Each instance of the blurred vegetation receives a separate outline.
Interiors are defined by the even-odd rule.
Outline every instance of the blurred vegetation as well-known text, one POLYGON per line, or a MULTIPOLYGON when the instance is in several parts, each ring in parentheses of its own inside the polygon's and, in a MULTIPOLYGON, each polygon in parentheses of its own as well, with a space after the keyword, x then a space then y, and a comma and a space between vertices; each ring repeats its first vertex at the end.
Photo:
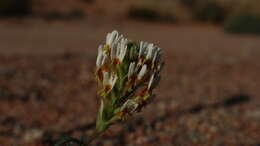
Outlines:
POLYGON ((58 11, 54 11, 46 13, 43 17, 44 18, 48 20, 68 20, 83 19, 85 16, 85 14, 83 10, 81 9, 74 9, 69 12, 65 13, 63 11, 63 13, 58 11))
POLYGON ((133 18, 136 18, 146 20, 153 20, 159 21, 172 20, 176 21, 177 20, 181 22, 190 22, 195 20, 197 21, 216 24, 217 23, 223 23, 229 15, 231 11, 228 7, 224 7, 224 4, 221 3, 216 0, 164 0, 163 3, 159 0, 144 0, 142 1, 133 3, 131 7, 129 7, 128 11, 128 15, 133 18))
POLYGON ((29 15, 32 13, 32 4, 31 0, 0 0, 0 17, 20 17, 24 16, 29 15))
POLYGON ((109 1, 111 7, 107 8, 99 5, 104 2, 100 0, 64 0, 61 4, 60 0, 55 0, 51 1, 45 0, 0 0, 0 18, 19 17, 31 16, 38 17, 48 20, 72 20, 85 18, 87 14, 105 13, 110 15, 121 16, 121 14, 126 14, 129 18, 146 21, 155 22, 161 21, 166 22, 185 22, 183 23, 198 21, 202 23, 223 24, 226 32, 241 33, 249 32, 252 33, 259 33, 259 24, 260 8, 259 10, 260 0, 163 0, 163 2, 160 0, 125 1, 119 2, 115 0, 109 1), (245 12, 251 12, 249 13, 243 13, 245 12))
POLYGON ((183 5, 189 8, 194 8, 194 7, 198 2, 198 0, 183 0, 179 2, 182 4, 180 5, 183 5))
POLYGON ((176 22, 176 17, 169 13, 164 13, 166 12, 159 11, 159 9, 154 8, 146 6, 141 6, 133 5, 131 6, 130 6, 127 13, 130 18, 141 20, 148 21, 161 21, 176 22))
POLYGON ((91 4, 95 2, 95 0, 82 0, 83 2, 90 3, 91 4))
POLYGON ((223 23, 228 15, 227 10, 226 10, 219 4, 215 2, 208 2, 196 9, 195 7, 194 18, 197 20, 204 22, 216 24, 217 23, 223 23))
MULTIPOLYGON (((73 2, 72 5, 68 5, 71 3, 65 3, 60 5, 65 5, 65 7, 56 7, 55 5, 59 4, 58 2, 54 2, 52 3, 47 1, 39 0, 0 0, 0 17, 2 18, 23 17, 32 16, 36 18, 37 17, 43 18, 48 20, 52 20, 57 19, 62 20, 81 19, 85 17, 85 13, 84 8, 80 8, 73 3, 80 3, 78 2, 73 2)), ((84 0, 84 2, 88 2, 89 3, 94 2, 94 0, 84 0)))
POLYGON ((243 34, 241 33, 255 34, 260 35, 260 16, 246 12, 244 13, 237 14, 237 15, 232 17, 228 20, 227 21, 224 26, 224 30, 227 32, 232 33, 238 33, 243 34))

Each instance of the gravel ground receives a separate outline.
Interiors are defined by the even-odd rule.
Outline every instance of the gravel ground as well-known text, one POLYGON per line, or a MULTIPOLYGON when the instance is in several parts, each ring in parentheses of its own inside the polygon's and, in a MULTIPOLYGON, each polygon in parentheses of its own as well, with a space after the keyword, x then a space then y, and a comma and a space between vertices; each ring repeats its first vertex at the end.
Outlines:
POLYGON ((1 39, 0 76, 0 146, 43 146, 52 145, 60 136, 67 134, 77 137, 83 134, 91 134, 99 100, 96 94, 96 88, 93 76, 96 49, 90 49, 98 45, 107 30, 116 27, 135 40, 142 39, 156 42, 164 48, 164 58, 166 65, 163 71, 163 79, 157 91, 158 95, 155 101, 151 104, 141 113, 124 122, 111 127, 105 134, 95 141, 92 145, 103 146, 159 146, 199 145, 216 146, 220 145, 231 146, 260 146, 260 104, 259 89, 260 85, 259 38, 251 36, 232 36, 224 34, 217 28, 210 26, 180 26, 168 24, 151 24, 131 22, 124 22, 120 24, 101 25, 97 26, 91 23, 84 29, 83 24, 33 24, 29 22, 25 24, 9 26, 5 23, 1 25, 1 39), (31 30, 22 26, 32 26, 31 30), (68 50, 66 46, 75 46, 68 50))

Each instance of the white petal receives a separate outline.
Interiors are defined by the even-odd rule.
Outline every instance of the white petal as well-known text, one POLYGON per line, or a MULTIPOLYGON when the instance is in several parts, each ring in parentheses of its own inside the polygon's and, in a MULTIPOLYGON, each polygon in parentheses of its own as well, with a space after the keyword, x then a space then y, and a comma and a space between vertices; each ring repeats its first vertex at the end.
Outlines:
POLYGON ((141 80, 145 74, 146 73, 147 65, 145 65, 147 64, 143 65, 138 75, 138 80, 141 80))
POLYGON ((102 53, 103 51, 103 45, 99 45, 98 50, 98 54, 102 53))
POLYGON ((130 63, 128 74, 128 78, 129 78, 134 74, 135 68, 135 62, 131 62, 133 63, 130 63))
POLYGON ((123 39, 125 38, 123 37, 125 36, 121 35, 117 37, 116 42, 118 43, 123 39))
POLYGON ((101 66, 103 54, 103 47, 101 44, 98 49, 98 54, 96 62, 96 66, 99 67, 101 66))
POLYGON ((127 112, 132 113, 137 109, 138 105, 138 103, 132 99, 128 99, 122 106, 120 110, 121 111, 127 110, 127 112))
POLYGON ((112 42, 116 40, 117 40, 117 39, 119 35, 118 31, 114 30, 111 34, 111 42, 112 42))
POLYGON ((111 90, 113 88, 118 78, 116 75, 110 77, 111 81, 110 79, 111 90))
MULTIPOLYGON (((121 35, 116 38, 115 39, 112 46, 115 47, 120 48, 121 42, 122 38, 123 40, 123 35, 121 35)), ((119 52, 117 52, 117 55, 119 55, 119 52)), ((119 48, 119 50, 120 50, 120 49, 119 48)))
POLYGON ((101 61, 101 66, 105 64, 107 57, 107 55, 105 54, 103 54, 102 63, 101 61))
POLYGON ((147 52, 148 50, 147 54, 146 59, 150 59, 152 57, 153 51, 155 48, 156 47, 152 44, 149 44, 147 48, 147 52))
POLYGON ((148 91, 151 87, 154 79, 154 72, 150 78, 148 85, 148 91))
POLYGON ((161 50, 161 48, 157 48, 157 51, 160 52, 161 50))
POLYGON ((118 37, 119 33, 115 30, 111 33, 109 33, 107 34, 106 43, 108 46, 109 44, 111 48, 112 47, 114 42, 118 39, 118 37))
POLYGON ((121 42, 121 47, 120 54, 119 58, 121 62, 122 62, 126 54, 127 50, 127 39, 122 39, 121 42))
POLYGON ((158 53, 158 52, 157 50, 154 54, 152 62, 154 63, 156 60, 158 53))
POLYGON ((111 34, 113 36, 118 36, 119 34, 117 30, 113 30, 111 34))
POLYGON ((103 72, 103 85, 109 85, 110 83, 110 77, 108 72, 103 72))
POLYGON ((108 46, 111 41, 111 33, 108 33, 106 37, 106 44, 108 44, 108 46))
POLYGON ((118 49, 117 48, 117 47, 113 45, 111 48, 111 59, 112 59, 116 58, 116 54, 118 49))
POLYGON ((140 44, 139 57, 141 57, 143 55, 148 44, 149 43, 141 41, 140 44))
POLYGON ((161 53, 161 48, 157 48, 157 58, 160 57, 161 53))
POLYGON ((116 47, 117 47, 116 56, 116 58, 119 58, 121 50, 121 44, 120 43, 122 42, 119 42, 116 47))
POLYGON ((158 73, 161 72, 162 68, 163 70, 164 64, 165 63, 161 63, 158 65, 157 66, 155 71, 158 73))

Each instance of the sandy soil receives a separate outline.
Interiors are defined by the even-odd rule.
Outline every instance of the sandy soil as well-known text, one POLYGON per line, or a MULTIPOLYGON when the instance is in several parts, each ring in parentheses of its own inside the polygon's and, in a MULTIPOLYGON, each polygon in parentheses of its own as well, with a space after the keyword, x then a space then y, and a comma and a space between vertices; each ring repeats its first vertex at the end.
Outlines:
POLYGON ((96 89, 93 74, 97 46, 104 41, 106 33, 113 29, 117 29, 133 40, 143 40, 154 42, 163 48, 166 65, 163 71, 163 79, 157 91, 158 95, 157 99, 142 112, 123 123, 113 126, 101 137, 95 141, 92 145, 117 146, 141 146, 202 145, 215 146, 220 145, 233 146, 260 146, 260 99, 259 95, 260 80, 259 76, 260 72, 260 38, 253 36, 236 36, 225 34, 217 27, 204 25, 176 25, 163 23, 149 24, 118 19, 115 23, 110 21, 62 22, 37 22, 29 20, 22 22, 1 22, 0 27, 0 116, 0 146, 39 146, 52 145, 61 135, 69 134, 78 138, 82 133, 91 134, 99 100, 95 93, 96 89))

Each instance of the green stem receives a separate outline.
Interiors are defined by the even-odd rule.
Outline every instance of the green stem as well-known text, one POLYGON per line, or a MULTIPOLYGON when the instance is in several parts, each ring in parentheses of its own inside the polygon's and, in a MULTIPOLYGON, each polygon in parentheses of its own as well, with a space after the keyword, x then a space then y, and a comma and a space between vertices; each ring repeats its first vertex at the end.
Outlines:
POLYGON ((95 132, 94 134, 87 139, 86 146, 88 146, 98 137, 99 137, 102 133, 95 132))

